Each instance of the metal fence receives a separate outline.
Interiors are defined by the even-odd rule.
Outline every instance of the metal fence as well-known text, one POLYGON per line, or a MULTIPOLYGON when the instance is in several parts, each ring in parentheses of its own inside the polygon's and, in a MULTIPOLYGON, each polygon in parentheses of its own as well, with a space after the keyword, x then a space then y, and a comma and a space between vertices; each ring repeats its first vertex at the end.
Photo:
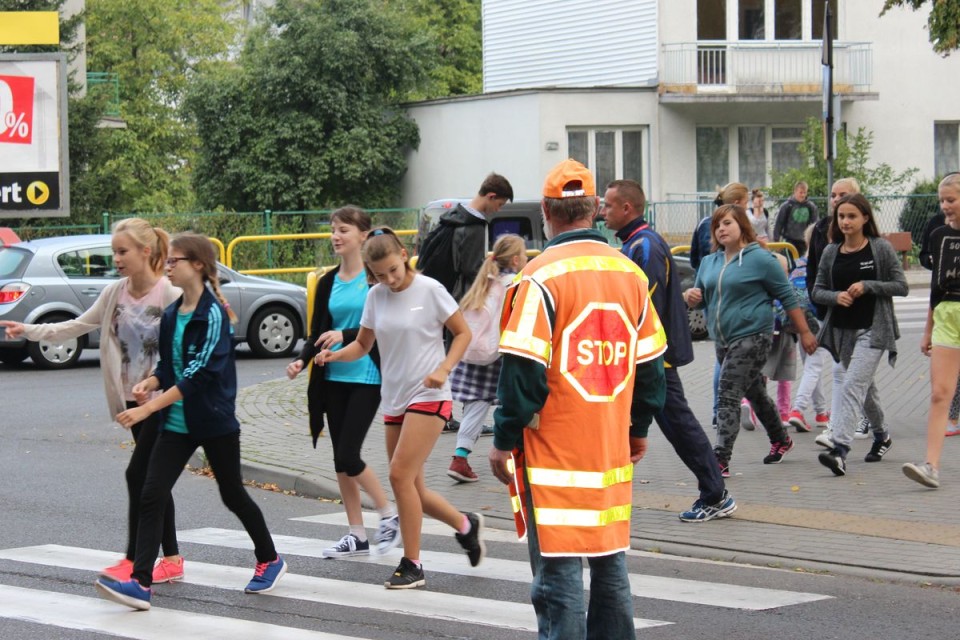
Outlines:
MULTIPOLYGON (((134 216, 142 217, 171 232, 194 231, 218 238, 226 244, 240 236, 328 232, 331 210, 293 211, 266 211, 256 212, 235 212, 161 213, 153 214, 103 213, 102 225, 68 225, 13 228, 24 239, 83 233, 109 233, 111 226, 118 220, 134 216)), ((329 243, 311 240, 247 244, 234 255, 235 268, 244 269, 309 264, 312 260, 314 264, 332 264, 335 260, 329 243)), ((915 244, 919 244, 925 223, 940 210, 936 194, 915 195, 870 196, 881 233, 909 231, 915 244)), ((699 220, 712 214, 715 208, 710 197, 697 199, 673 200, 648 203, 648 221, 673 245, 688 244, 699 220)), ((418 229, 418 209, 369 209, 375 225, 386 225, 396 229, 418 229)), ((774 202, 767 207, 772 228, 780 203, 774 202)), ((826 199, 810 198, 824 214, 826 210, 826 199)), ((411 236, 408 249, 413 249, 411 236)))
MULTIPOLYGON (((904 231, 910 232, 914 243, 919 245, 923 230, 928 220, 939 211, 937 194, 920 195, 870 196, 870 201, 881 233, 904 231)), ((712 214, 716 206, 709 199, 654 202, 648 204, 648 218, 652 226, 673 245, 689 244, 693 232, 699 220, 712 214)), ((771 232, 781 202, 769 204, 767 208, 770 218, 771 232)), ((823 216, 827 211, 827 201, 823 198, 811 198, 823 216)))

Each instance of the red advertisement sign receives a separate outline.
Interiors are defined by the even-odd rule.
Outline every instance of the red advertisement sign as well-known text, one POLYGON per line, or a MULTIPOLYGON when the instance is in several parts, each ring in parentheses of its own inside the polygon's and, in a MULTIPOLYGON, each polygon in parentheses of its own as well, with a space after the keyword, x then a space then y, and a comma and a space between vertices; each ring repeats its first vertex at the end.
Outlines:
POLYGON ((0 75, 0 144, 6 143, 15 144, 31 144, 33 131, 34 95, 34 77, 28 76, 0 75))

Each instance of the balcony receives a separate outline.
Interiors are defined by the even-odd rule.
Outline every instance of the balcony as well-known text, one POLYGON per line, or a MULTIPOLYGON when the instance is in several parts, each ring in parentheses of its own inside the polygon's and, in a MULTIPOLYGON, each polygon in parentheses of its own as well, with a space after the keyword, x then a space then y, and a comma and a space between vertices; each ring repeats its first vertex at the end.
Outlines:
MULTIPOLYGON (((662 59, 659 89, 661 102, 755 102, 819 100, 822 94, 821 42, 759 42, 700 41, 689 43, 662 44, 662 59)), ((867 43, 834 42, 834 93, 846 100, 877 99, 877 94, 872 92, 872 45, 867 43)))

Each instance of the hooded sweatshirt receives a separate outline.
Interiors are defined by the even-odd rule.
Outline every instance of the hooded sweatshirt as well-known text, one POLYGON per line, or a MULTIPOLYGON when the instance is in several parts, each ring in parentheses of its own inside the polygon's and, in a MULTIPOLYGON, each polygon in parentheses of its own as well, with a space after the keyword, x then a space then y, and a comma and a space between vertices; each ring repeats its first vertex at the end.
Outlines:
POLYGON ((754 242, 747 245, 728 261, 724 252, 719 251, 704 258, 698 271, 695 286, 703 291, 703 300, 698 307, 706 309, 707 325, 711 338, 723 347, 741 338, 761 333, 773 333, 772 303, 774 299, 779 300, 787 312, 799 307, 793 288, 780 263, 772 254, 754 242))

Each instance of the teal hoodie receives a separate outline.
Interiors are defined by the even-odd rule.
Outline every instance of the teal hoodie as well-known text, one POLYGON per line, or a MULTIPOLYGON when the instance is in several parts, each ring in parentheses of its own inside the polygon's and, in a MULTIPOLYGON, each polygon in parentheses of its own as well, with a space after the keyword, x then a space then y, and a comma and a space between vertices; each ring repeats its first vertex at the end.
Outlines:
POLYGON ((723 347, 738 339, 755 334, 773 332, 773 319, 772 304, 774 299, 778 299, 787 311, 796 309, 799 305, 792 287, 782 266, 774 255, 754 242, 747 245, 728 262, 723 251, 716 252, 704 258, 698 271, 695 286, 703 291, 703 300, 698 307, 706 309, 707 325, 711 338, 723 347))

